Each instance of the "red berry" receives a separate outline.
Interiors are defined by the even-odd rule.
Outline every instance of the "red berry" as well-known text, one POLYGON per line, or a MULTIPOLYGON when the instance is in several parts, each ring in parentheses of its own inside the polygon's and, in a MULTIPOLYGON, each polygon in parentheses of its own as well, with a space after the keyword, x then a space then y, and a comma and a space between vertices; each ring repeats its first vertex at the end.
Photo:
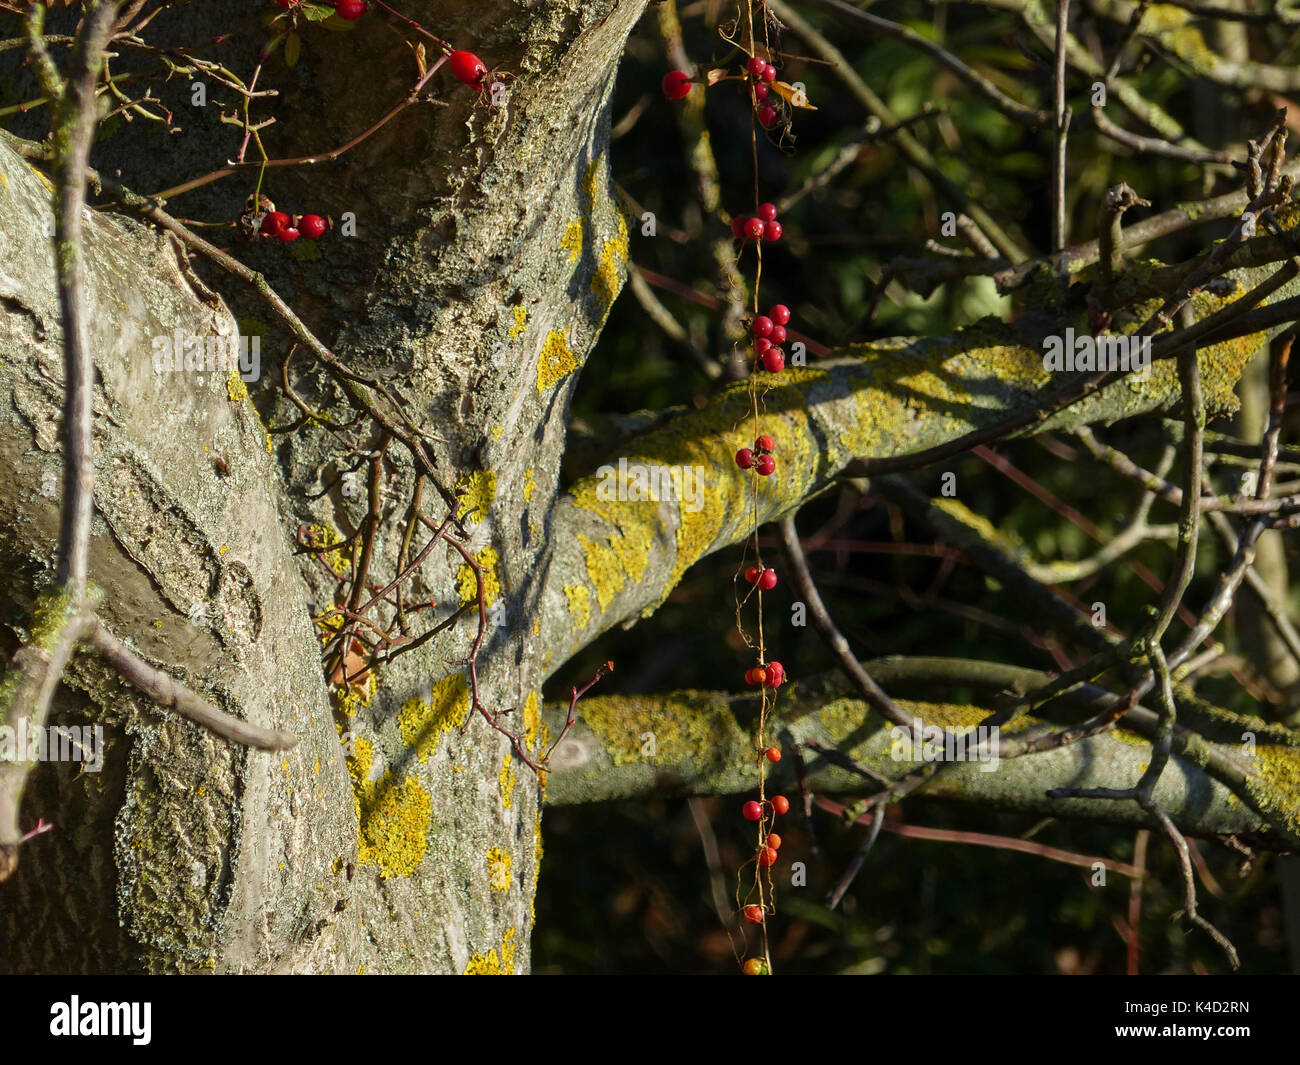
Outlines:
POLYGON ((292 242, 298 239, 300 235, 300 231, 296 228, 291 226, 287 226, 278 230, 275 235, 283 242, 287 243, 292 242))
POLYGON ((773 344, 779 344, 785 341, 786 337, 786 330, 784 326, 774 325, 769 337, 773 344))
POLYGON ((752 924, 758 924, 762 923, 763 917, 763 911, 761 907, 756 905, 749 905, 744 908, 743 913, 745 920, 752 924))
POLYGON ((769 833, 766 842, 767 847, 778 851, 782 843, 781 837, 775 833, 769 833))
POLYGON ((773 326, 772 320, 765 316, 759 315, 754 320, 752 324, 752 331, 755 337, 768 337, 773 326))
POLYGON ((770 801, 772 807, 775 812, 780 815, 786 814, 790 808, 790 804, 787 798, 782 795, 776 795, 770 801))
POLYGON ((466 50, 454 50, 448 56, 448 67, 455 78, 463 83, 477 87, 481 85, 488 71, 486 66, 478 56, 466 50))
POLYGON ((746 569, 744 576, 745 580, 749 583, 754 584, 758 582, 761 576, 762 571, 755 567, 750 567, 746 569))
POLYGON ((760 124, 766 128, 770 128, 777 124, 778 114, 774 106, 769 105, 765 105, 758 110, 757 115, 760 124))
MULTIPOLYGON (((275 0, 276 4, 283 9, 287 9, 302 1, 300 0, 275 0)), ((761 72, 759 72, 760 76, 761 72)))
POLYGON ((760 203, 756 214, 766 222, 774 221, 777 216, 777 206, 769 202, 760 203))
POLYGON ((744 230, 745 236, 751 239, 761 239, 764 233, 765 228, 765 224, 761 219, 755 218, 750 218, 746 220, 744 230))
POLYGON ((366 0, 335 0, 334 6, 336 15, 346 21, 354 21, 366 14, 368 7, 366 0))
POLYGON ((763 236, 767 241, 775 241, 779 240, 783 232, 782 224, 778 221, 766 221, 763 236))
POLYGON ((738 239, 744 239, 745 235, 745 228, 749 220, 747 216, 741 216, 734 217, 731 224, 731 228, 734 236, 738 239))
POLYGON ((752 821, 758 821, 762 815, 762 806, 756 801, 751 801, 745 803, 742 809, 742 813, 745 819, 752 821))
POLYGON ((754 342, 754 347, 757 354, 761 356, 772 347, 772 341, 767 338, 759 337, 754 342))
POLYGON ((298 227, 302 235, 310 239, 317 239, 330 229, 330 223, 326 218, 313 214, 307 214, 300 218, 298 227))
POLYGON ((261 224, 260 231, 265 236, 277 235, 291 224, 291 218, 287 213, 280 211, 272 211, 265 216, 261 224))
POLYGON ((767 64, 765 60, 758 56, 752 56, 748 61, 746 68, 749 74, 757 78, 762 76, 766 70, 767 64))
POLYGON ((773 347, 768 350, 762 356, 764 367, 769 373, 779 373, 783 371, 785 364, 783 351, 778 347, 773 347))
POLYGON ((766 971, 766 967, 760 959, 756 958, 750 958, 744 964, 743 969, 744 975, 764 975, 766 971))
POLYGON ((763 81, 770 83, 776 79, 777 72, 775 66, 769 63, 767 63, 761 75, 763 81))
POLYGON ((739 467, 743 469, 749 469, 753 467, 755 462, 754 452, 749 448, 741 448, 736 454, 736 462, 739 467))
POLYGON ((760 103, 768 98, 770 90, 766 84, 758 83, 753 88, 755 97, 760 103))
POLYGON ((765 847, 760 853, 758 858, 759 864, 765 867, 771 867, 778 859, 778 853, 773 847, 765 847))
POLYGON ((763 476, 769 476, 775 471, 775 460, 769 455, 758 456, 755 466, 757 473, 763 476))
POLYGON ((775 450, 775 440, 769 435, 764 434, 759 436, 755 442, 755 449, 764 452, 771 452, 775 450))
MULTIPOLYGON (((770 747, 763 753, 768 761, 774 764, 780 762, 782 757, 780 749, 775 747, 770 747)), ((768 843, 770 845, 779 847, 779 842, 775 844, 768 843)))
POLYGON ((662 81, 662 91, 669 100, 679 100, 684 98, 689 94, 691 87, 690 77, 685 72, 674 70, 665 75, 662 81))
POLYGON ((774 323, 784 326, 789 322, 791 315, 790 309, 786 305, 778 304, 770 308, 768 316, 772 319, 774 323))
POLYGON ((785 679, 785 675, 784 668, 781 663, 776 661, 768 663, 765 669, 764 685, 771 689, 775 689, 781 685, 785 679))
POLYGON ((777 585, 778 581, 777 575, 773 569, 765 569, 759 577, 757 582, 759 588, 765 591, 770 591, 777 585))

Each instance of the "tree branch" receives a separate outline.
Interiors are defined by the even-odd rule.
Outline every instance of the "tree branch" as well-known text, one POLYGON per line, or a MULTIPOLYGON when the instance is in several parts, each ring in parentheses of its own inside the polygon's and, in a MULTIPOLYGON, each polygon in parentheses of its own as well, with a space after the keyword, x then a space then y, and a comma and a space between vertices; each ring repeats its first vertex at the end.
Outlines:
MULTIPOLYGON (((1175 409, 1180 393, 1175 368, 1169 360, 1153 364, 1147 382, 1128 377, 1102 387, 1052 416, 1043 415, 1050 373, 1043 369, 1041 350, 1015 326, 984 321, 951 337, 854 345, 816 366, 766 378, 760 394, 777 444, 777 471, 753 492, 749 474, 735 466, 734 452, 751 444, 745 422, 750 402, 747 382, 719 392, 704 409, 687 412, 625 444, 600 470, 576 481, 554 511, 550 535, 553 551, 537 604, 543 644, 563 651, 547 665, 550 670, 610 627, 655 610, 693 563, 744 538, 757 523, 779 520, 828 487, 836 477, 866 466, 869 472, 892 465, 907 466, 960 453, 986 436, 1029 434, 1175 409), (660 502, 638 496, 633 478, 637 469, 698 472, 697 497, 679 501, 670 488, 660 502)), ((1204 348, 1199 352, 1209 413, 1235 408, 1232 386, 1264 337, 1254 335, 1204 348)))
MULTIPOLYGON (((645 796, 740 795, 749 787, 753 755, 748 726, 757 712, 756 696, 685 690, 664 695, 606 696, 585 698, 578 724, 553 755, 545 801, 554 806, 610 801, 645 796)), ((1266 849, 1292 850, 1300 846, 1300 796, 1293 785, 1300 772, 1300 734, 1198 704, 1179 717, 1194 717, 1213 742, 1181 726, 1174 729, 1169 768, 1154 787, 1153 800, 1183 833, 1200 836, 1241 836, 1266 849), (1244 755, 1239 738, 1245 730, 1255 733, 1256 754, 1244 755)), ((1135 705, 1124 719, 1124 730, 1112 729, 1069 745, 1000 761, 991 773, 975 762, 939 763, 947 768, 929 779, 924 794, 1029 813, 1164 829, 1161 820, 1135 803, 1048 796, 1053 785, 1081 788, 1127 787, 1147 766, 1161 728, 1161 713, 1135 705)), ((770 721, 783 746, 808 745, 802 754, 809 787, 819 793, 861 794, 866 786, 859 771, 815 752, 811 744, 830 744, 870 771, 897 782, 917 764, 892 758, 893 728, 870 709, 838 671, 784 687, 770 721)), ((1027 689, 1045 682, 1047 674, 991 662, 894 657, 863 663, 871 676, 892 689, 962 686, 980 691, 985 702, 1004 688, 1027 689)), ((952 728, 976 724, 993 712, 978 706, 898 698, 899 705, 926 723, 952 728)), ((1071 690, 1047 713, 1076 717, 1118 697, 1086 685, 1071 690)), ((1002 744, 1010 745, 1053 733, 1060 727, 1042 718, 1019 717, 1002 730, 1002 744)), ((771 769, 772 787, 794 789, 794 769, 783 762, 771 769)), ((563 726, 568 706, 548 705, 543 714, 552 730, 563 726)))

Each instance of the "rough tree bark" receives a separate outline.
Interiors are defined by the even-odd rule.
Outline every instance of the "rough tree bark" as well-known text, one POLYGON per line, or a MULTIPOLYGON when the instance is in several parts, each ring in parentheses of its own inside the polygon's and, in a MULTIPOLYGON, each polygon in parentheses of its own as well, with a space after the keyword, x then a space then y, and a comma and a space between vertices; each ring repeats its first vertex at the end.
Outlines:
MULTIPOLYGON (((235 378, 152 372, 152 337, 234 335, 236 316, 270 318, 240 284, 200 268, 221 297, 212 297, 168 236, 121 213, 88 215, 86 256, 99 381, 95 394, 96 524, 90 581, 105 592, 104 621, 147 658, 236 716, 302 737, 286 755, 244 751, 150 704, 89 653, 78 654, 54 709, 57 722, 104 724, 110 741, 102 774, 43 765, 26 793, 25 822, 44 816, 57 830, 25 847, 18 873, 0 886, 0 969, 11 971, 525 972, 540 859, 543 783, 471 708, 464 667, 473 619, 382 667, 343 699, 329 693, 311 615, 332 603, 333 580, 293 543, 300 524, 347 537, 364 521, 367 502, 340 487, 346 457, 318 424, 275 435, 296 413, 275 395, 288 344, 273 327, 265 334, 263 378, 250 398, 235 378)), ((384 379, 439 439, 431 446, 442 480, 462 487, 473 552, 485 573, 490 629, 478 664, 482 698, 538 751, 559 724, 541 713, 542 681, 603 631, 653 611, 691 564, 753 528, 732 455, 743 396, 732 391, 614 451, 634 460, 702 465, 707 470, 702 511, 602 502, 590 476, 561 493, 558 477, 571 392, 623 282, 631 236, 611 197, 607 152, 610 96, 621 50, 644 0, 525 3, 411 3, 411 15, 472 40, 489 64, 515 72, 498 107, 459 87, 407 112, 324 170, 276 172, 276 197, 358 217, 358 237, 291 260, 260 247, 246 254, 349 367, 384 379)), ((767 399, 792 476, 774 479, 761 520, 790 513, 857 457, 899 454, 950 440, 1033 402, 1046 383, 1040 352, 1022 329, 986 323, 954 337, 861 346, 787 377, 767 399)), ((59 475, 60 329, 52 250, 44 228, 51 192, 33 167, 0 141, 0 529, 6 653, 29 637, 34 596, 49 578, 60 508, 47 474, 59 475)), ((743 712, 721 694, 671 703, 684 744, 663 748, 677 763, 626 779, 620 736, 663 709, 592 700, 588 721, 556 755, 556 801, 596 801, 657 783, 678 794, 732 787, 743 712), (721 737, 708 764, 688 765, 721 737)), ((414 72, 407 44, 390 33, 363 32, 315 40, 275 106, 280 116, 313 115, 285 130, 278 155, 298 155, 345 142, 408 92, 414 72)), ((1186 831, 1296 838, 1296 751, 1279 740, 1270 757, 1273 806, 1246 807, 1186 761, 1187 789, 1167 797, 1186 831)), ((1021 806, 1089 761, 1088 783, 1127 784, 1140 751, 1107 737, 1000 779, 993 796, 978 775, 952 776, 954 793, 1021 806)), ((196 120, 196 137, 165 159, 133 163, 132 141, 97 148, 96 165, 145 192, 183 181, 229 155, 229 136, 196 120)), ((1175 407, 1178 379, 1166 361, 1144 385, 1125 380, 1046 424, 1080 424, 1175 407)), ((393 573, 414 475, 409 457, 391 446, 375 572, 393 573)), ((476 594, 472 570, 440 545, 416 576, 413 594, 436 600, 439 621, 476 594)), ((1242 368, 1265 340, 1262 332, 1202 351, 1207 404, 1226 410, 1242 368)), ((798 689, 835 740, 867 720, 866 709, 829 684, 798 689)), ((154 28, 177 39, 248 23, 239 5, 213 3, 211 10, 167 13, 154 28)), ((196 191, 197 206, 236 214, 248 183, 196 191)), ((1266 271, 1246 264, 1233 275, 1246 288, 1266 271)), ((1079 802, 1076 816, 1124 816, 1079 802)), ((1217 309, 1224 297, 1200 296, 1198 315, 1217 309)))
MULTIPOLYGON (((335 488, 318 502, 305 499, 338 473, 328 434, 303 431, 277 449, 236 382, 151 372, 152 337, 234 333, 232 313, 191 289, 174 246, 131 220, 88 218, 88 265, 97 344, 97 515, 92 582, 107 591, 106 620, 148 657, 238 716, 294 730, 303 742, 286 756, 247 753, 155 711, 86 655, 79 655, 54 718, 111 724, 106 771, 71 782, 42 773, 26 807, 61 825, 47 847, 27 846, 19 872, 1 888, 0 966, 20 970, 518 971, 528 968, 528 933, 540 854, 540 781, 468 707, 465 627, 394 662, 336 711, 328 696, 307 608, 332 601, 317 567, 292 553, 291 533, 302 520, 349 535, 365 511, 335 488), (344 720, 356 738, 351 759, 338 742, 344 720), (196 603, 212 623, 189 622, 196 603)), ((312 189, 315 210, 357 213, 361 237, 328 261, 270 275, 299 312, 357 372, 383 374, 438 437, 435 460, 448 482, 468 485, 467 506, 479 506, 473 546, 486 570, 492 626, 479 666, 483 702, 537 736, 545 653, 533 630, 570 391, 623 282, 628 232, 608 190, 608 106, 619 54, 642 4, 413 5, 412 16, 470 38, 493 65, 515 72, 504 106, 488 107, 469 90, 447 91, 447 106, 413 108, 349 155, 343 182, 284 181, 291 195, 312 189)), ((4 391, 4 558, 16 574, 9 616, 30 618, 31 592, 45 573, 58 520, 58 499, 40 493, 43 473, 57 468, 61 343, 44 184, 28 164, 2 148, 4 391)), ((408 93, 415 72, 407 45, 389 33, 318 35, 309 87, 286 86, 282 113, 319 116, 281 142, 287 155, 344 142, 408 93)), ((436 551, 420 575, 420 589, 441 604, 459 605, 468 578, 459 556, 436 551)), ((225 5, 157 30, 181 40, 212 27, 249 26, 248 10, 225 5)), ((180 182, 229 155, 229 138, 199 165, 188 151, 170 162, 180 182)), ((392 570, 402 530, 398 521, 376 554, 392 570)), ((396 474, 393 499, 410 492, 410 463, 396 474)), ((276 379, 284 347, 266 360, 265 384, 276 379)))

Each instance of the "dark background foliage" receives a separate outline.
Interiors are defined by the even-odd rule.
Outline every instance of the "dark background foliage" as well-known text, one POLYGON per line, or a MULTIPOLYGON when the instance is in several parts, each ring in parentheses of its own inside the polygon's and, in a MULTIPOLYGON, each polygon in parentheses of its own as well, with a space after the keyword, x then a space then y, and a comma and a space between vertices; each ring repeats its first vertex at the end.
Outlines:
MULTIPOLYGON (((806 825, 792 814, 781 859, 808 863, 808 887, 778 887, 772 958, 778 971, 892 973, 1124 973, 1131 885, 1118 874, 1092 888, 1089 870, 1004 850, 883 835, 838 912, 822 904, 860 838, 827 813, 815 812, 816 853, 806 825)), ((538 972, 730 971, 731 948, 713 901, 702 833, 684 800, 549 810, 534 945, 538 972)), ((882 500, 845 486, 805 506, 797 521, 827 603, 859 656, 943 654, 1056 669, 1033 615, 966 562, 944 563, 944 548, 882 500)), ((944 208, 887 141, 865 147, 836 179, 782 216, 786 236, 764 256, 762 298, 789 303, 797 328, 826 344, 896 335, 939 335, 985 314, 1012 314, 987 281, 943 287, 928 300, 891 290, 870 326, 862 324, 883 265, 898 254, 921 256, 944 208)), ((876 39, 809 6, 799 10, 840 48, 871 87, 904 118, 932 104, 937 116, 909 127, 970 197, 1041 250, 1050 242, 1049 138, 1010 122, 929 59, 894 41, 876 39)), ((616 91, 614 121, 645 108, 613 150, 614 177, 658 223, 657 237, 633 237, 633 262, 704 293, 718 292, 707 243, 724 225, 700 212, 674 106, 658 93, 659 79, 669 67, 651 10, 629 43, 616 91)), ((732 582, 741 557, 738 549, 697 564, 654 618, 600 640, 556 674, 546 694, 560 700, 608 657, 618 664, 609 690, 636 692, 718 687, 720 677, 745 668, 734 629, 732 582)), ((693 404, 714 386, 624 290, 582 379, 575 412, 579 417, 693 404)), ((872 10, 938 40, 1026 103, 1051 109, 1051 57, 1011 14, 906 1, 872 5, 872 10)), ((1288 970, 1274 857, 1264 855, 1249 868, 1227 848, 1203 842, 1202 907, 1240 950, 1244 973, 1288 970)), ((1159 210, 1236 187, 1225 180, 1207 184, 1197 166, 1129 154, 1084 128, 1070 137, 1069 189, 1072 239, 1094 237, 1099 196, 1125 180, 1159 210)), ((817 112, 799 112, 788 151, 759 138, 759 176, 763 198, 778 199, 820 172, 863 128, 863 112, 822 65, 788 58, 780 76, 804 83, 817 112)), ((941 471, 957 473, 960 501, 1027 546, 1039 560, 1083 558, 1098 546, 1084 531, 975 456, 914 474, 919 489, 937 496, 941 471)), ((1111 537, 1132 514, 1139 494, 1066 439, 1002 444, 998 453, 1111 537)), ((1135 84, 1212 147, 1258 133, 1279 101, 1206 86, 1163 63, 1142 61, 1124 68, 1135 84)), ((1164 840, 1150 839, 1140 924, 1141 972, 1227 972, 1218 947, 1174 920, 1183 903, 1176 862, 1164 840)), ((917 825, 1016 836, 1085 855, 1133 861, 1132 829, 1064 823, 913 799, 896 816, 917 825)), ((753 211, 748 105, 732 84, 708 92, 707 116, 729 212, 753 211)), ((1155 595, 1135 570, 1142 566, 1161 578, 1173 563, 1167 546, 1148 543, 1094 579, 1062 587, 1084 603, 1104 600, 1113 622, 1130 631, 1155 595)), ((736 797, 698 803, 721 852, 715 869, 728 909, 750 844, 736 797)), ((1227 708, 1277 719, 1286 700, 1235 656, 1200 691, 1227 708)), ((739 62, 704 22, 715 7, 682 7, 687 52, 701 69, 739 62)), ((815 631, 780 625, 781 658, 795 679, 834 667, 815 631)), ((717 313, 660 290, 657 294, 707 353, 730 350, 717 313)), ((1194 254, 1227 231, 1226 223, 1185 231, 1142 252, 1170 263, 1194 254)), ((1118 424, 1106 436, 1146 463, 1160 452, 1158 424, 1118 424)), ((1201 604, 1226 554, 1207 534, 1189 604, 1201 604)), ((785 583, 768 599, 773 617, 787 618, 792 590, 785 583)), ((1217 634, 1239 653, 1238 628, 1231 614, 1217 634)), ((1109 58, 1117 39, 1105 23, 1094 43, 1109 58)), ((1076 113, 1087 111, 1086 84, 1069 82, 1076 113)), ((1175 508, 1157 503, 1152 521, 1175 522, 1175 508)), ((1279 65, 1300 59, 1293 51, 1261 57, 1279 65)), ((784 46, 793 56, 807 52, 791 33, 784 46)), ((765 550, 780 558, 775 537, 765 530, 765 550)), ((752 284, 752 256, 741 263, 752 284)))

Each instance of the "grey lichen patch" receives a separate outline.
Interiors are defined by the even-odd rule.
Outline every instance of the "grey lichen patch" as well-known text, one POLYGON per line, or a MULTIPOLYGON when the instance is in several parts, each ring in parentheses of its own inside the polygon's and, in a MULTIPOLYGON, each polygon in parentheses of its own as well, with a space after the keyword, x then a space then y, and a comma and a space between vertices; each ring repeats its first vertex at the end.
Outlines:
POLYGON ((130 757, 126 800, 118 813, 114 850, 119 874, 117 899, 125 930, 146 949, 147 968, 174 971, 198 967, 218 951, 223 915, 229 900, 233 864, 237 858, 239 815, 236 797, 247 753, 175 719, 162 726, 135 726, 127 730, 135 742, 130 757))

